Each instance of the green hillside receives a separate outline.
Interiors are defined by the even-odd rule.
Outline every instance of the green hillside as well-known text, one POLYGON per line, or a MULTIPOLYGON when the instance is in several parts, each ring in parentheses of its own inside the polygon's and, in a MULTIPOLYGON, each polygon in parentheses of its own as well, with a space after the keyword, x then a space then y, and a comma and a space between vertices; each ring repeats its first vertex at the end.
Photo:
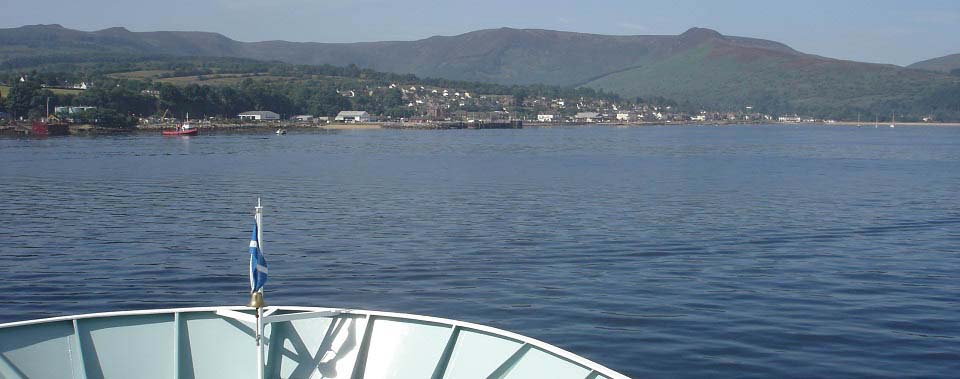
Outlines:
POLYGON ((158 56, 202 57, 218 60, 221 75, 232 71, 222 68, 231 64, 246 66, 257 62, 276 61, 294 64, 348 66, 398 74, 413 74, 419 77, 513 85, 583 86, 611 91, 626 97, 667 97, 693 108, 737 110, 747 106, 766 113, 802 113, 813 116, 855 117, 857 113, 896 113, 915 118, 933 115, 937 119, 960 119, 960 84, 957 76, 932 71, 832 59, 798 52, 779 42, 725 35, 709 29, 693 28, 679 35, 613 36, 544 30, 502 28, 477 31, 454 36, 437 36, 415 41, 351 43, 239 42, 215 33, 191 32, 132 32, 119 27, 89 33, 67 29, 57 25, 38 25, 0 30, 0 71, 28 70, 39 67, 60 72, 73 63, 127 65, 133 72, 137 63, 158 56))
POLYGON ((856 117, 856 113, 937 113, 936 106, 928 102, 932 97, 960 88, 960 78, 885 65, 874 65, 811 57, 802 59, 789 55, 763 53, 746 49, 732 49, 719 41, 709 41, 699 46, 655 63, 607 75, 584 84, 589 87, 613 92, 629 97, 663 96, 706 109, 741 109, 748 106, 770 113, 794 112, 825 117, 846 118, 856 117))
POLYGON ((947 73, 955 72, 955 70, 960 70, 960 53, 954 54, 935 58, 919 62, 909 65, 908 68, 920 69, 932 71, 937 71, 947 73))

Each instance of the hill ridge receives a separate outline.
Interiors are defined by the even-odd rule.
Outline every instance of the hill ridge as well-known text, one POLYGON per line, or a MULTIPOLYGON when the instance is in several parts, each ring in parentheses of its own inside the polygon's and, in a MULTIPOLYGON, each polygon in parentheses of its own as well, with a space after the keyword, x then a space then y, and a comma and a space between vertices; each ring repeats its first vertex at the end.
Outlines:
POLYGON ((76 31, 57 25, 33 25, 0 30, 0 67, 15 68, 44 61, 47 56, 126 54, 225 57, 300 64, 346 66, 353 64, 378 71, 447 79, 513 85, 540 84, 566 86, 586 86, 630 97, 663 96, 696 106, 735 109, 746 106, 765 107, 769 110, 831 114, 877 109, 926 109, 938 112, 936 96, 952 93, 960 78, 941 73, 896 66, 835 59, 801 52, 783 43, 757 38, 725 35, 711 28, 693 27, 678 35, 607 35, 540 29, 496 28, 477 30, 450 36, 434 36, 417 40, 341 43, 272 41, 240 42, 218 33, 173 31, 133 32, 120 27, 91 32, 76 31))

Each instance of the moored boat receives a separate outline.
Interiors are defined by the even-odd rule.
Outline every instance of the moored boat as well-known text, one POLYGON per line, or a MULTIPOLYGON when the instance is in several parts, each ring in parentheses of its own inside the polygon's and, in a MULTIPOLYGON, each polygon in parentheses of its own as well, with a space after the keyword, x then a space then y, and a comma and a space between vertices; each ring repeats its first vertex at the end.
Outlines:
POLYGON ((69 134, 69 128, 68 124, 61 122, 51 122, 47 121, 45 122, 33 122, 31 126, 31 134, 37 136, 60 136, 69 134))
POLYGON ((166 136, 170 136, 197 135, 199 131, 199 129, 189 124, 183 124, 174 129, 170 130, 162 130, 162 135, 166 136))

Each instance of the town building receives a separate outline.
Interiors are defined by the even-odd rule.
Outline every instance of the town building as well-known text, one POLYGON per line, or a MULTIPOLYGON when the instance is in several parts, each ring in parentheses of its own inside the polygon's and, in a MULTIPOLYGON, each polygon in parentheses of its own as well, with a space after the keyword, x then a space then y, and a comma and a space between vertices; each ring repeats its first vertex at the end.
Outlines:
POLYGON ((794 116, 780 116, 778 119, 779 122, 800 123, 801 122, 801 118, 796 115, 792 115, 794 116))
POLYGON ((279 120, 281 115, 271 111, 247 111, 249 112, 244 112, 238 115, 241 120, 262 121, 279 120))
POLYGON ((616 115, 616 119, 619 121, 632 122, 637 121, 638 116, 636 112, 628 111, 619 111, 616 115))
POLYGON ((579 112, 574 115, 574 120, 578 122, 596 122, 601 121, 602 117, 598 112, 579 112))
POLYGON ((67 115, 72 115, 91 110, 97 109, 97 107, 91 106, 58 106, 54 108, 54 114, 67 115))
POLYGON ((557 115, 553 114, 539 114, 536 119, 540 122, 553 122, 559 118, 557 115))
POLYGON ((309 122, 314 120, 314 116, 310 115, 297 115, 292 118, 292 119, 296 121, 305 122, 309 122))
POLYGON ((370 122, 370 115, 365 111, 342 111, 337 114, 334 121, 351 123, 356 122, 370 122))

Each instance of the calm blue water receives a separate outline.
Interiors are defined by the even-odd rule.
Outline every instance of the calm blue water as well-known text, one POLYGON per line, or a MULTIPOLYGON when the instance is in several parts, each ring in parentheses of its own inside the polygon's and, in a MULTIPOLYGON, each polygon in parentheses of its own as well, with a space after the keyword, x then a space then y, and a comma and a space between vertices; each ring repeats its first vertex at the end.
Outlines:
POLYGON ((220 134, 184 139, 147 134, 0 141, 0 189, 4 193, 0 322, 88 312, 183 306, 240 305, 248 301, 247 246, 256 197, 263 197, 266 208, 264 246, 271 268, 266 299, 271 304, 349 307, 432 315, 492 325, 547 341, 634 377, 956 377, 960 365, 960 128, 909 127, 891 128, 811 127, 673 127, 434 131, 293 132, 289 135, 220 134))

